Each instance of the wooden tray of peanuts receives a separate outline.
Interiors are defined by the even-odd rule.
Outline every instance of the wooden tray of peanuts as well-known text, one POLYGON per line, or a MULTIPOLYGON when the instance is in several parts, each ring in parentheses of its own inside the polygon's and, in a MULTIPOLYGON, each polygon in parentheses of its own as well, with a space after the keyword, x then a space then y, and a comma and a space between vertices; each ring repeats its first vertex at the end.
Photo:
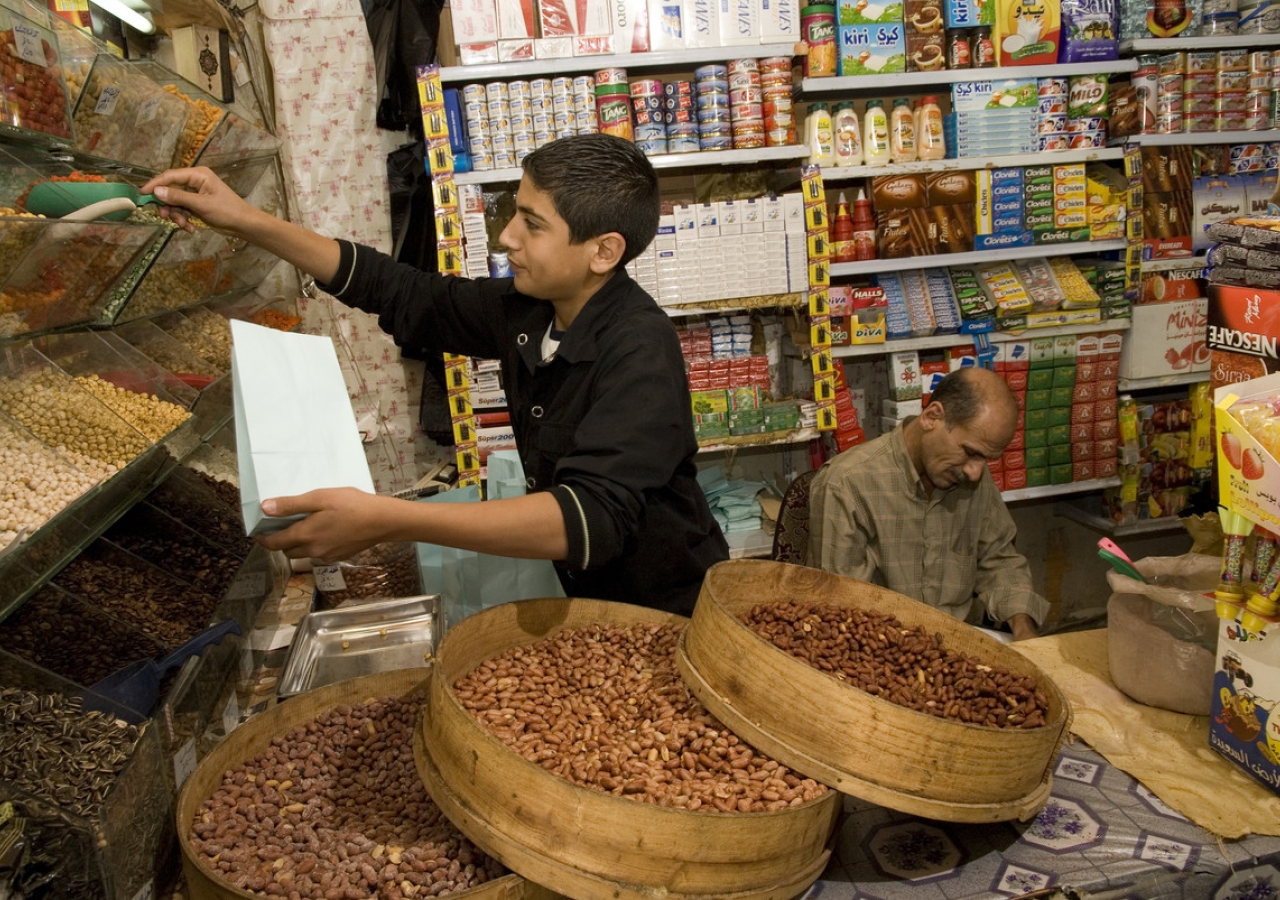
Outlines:
POLYGON ((687 685, 707 707, 741 737, 788 766, 838 790, 904 812, 947 821, 984 822, 1031 818, 1049 799, 1053 764, 1072 719, 1068 699, 1046 674, 1013 648, 927 605, 884 588, 810 568, 763 560, 720 562, 707 573, 692 620, 681 639, 676 661, 687 685))

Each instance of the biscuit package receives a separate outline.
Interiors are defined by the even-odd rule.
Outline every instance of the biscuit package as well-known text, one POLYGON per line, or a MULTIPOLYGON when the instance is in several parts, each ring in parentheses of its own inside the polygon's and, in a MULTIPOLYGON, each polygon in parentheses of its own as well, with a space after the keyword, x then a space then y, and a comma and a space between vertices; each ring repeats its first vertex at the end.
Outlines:
POLYGON ((1119 0, 1061 0, 1061 44, 1059 60, 1065 63, 1118 59, 1119 47, 1118 39, 1119 23, 1119 0))

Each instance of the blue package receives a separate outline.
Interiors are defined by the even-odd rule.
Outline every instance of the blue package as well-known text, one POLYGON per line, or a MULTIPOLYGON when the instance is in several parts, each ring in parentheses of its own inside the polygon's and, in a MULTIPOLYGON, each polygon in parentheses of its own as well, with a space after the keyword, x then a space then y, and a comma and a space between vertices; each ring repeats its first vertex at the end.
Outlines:
POLYGON ((1068 63, 1117 59, 1119 54, 1118 36, 1119 30, 1119 0, 1060 0, 1061 36, 1059 51, 1059 62, 1068 63))

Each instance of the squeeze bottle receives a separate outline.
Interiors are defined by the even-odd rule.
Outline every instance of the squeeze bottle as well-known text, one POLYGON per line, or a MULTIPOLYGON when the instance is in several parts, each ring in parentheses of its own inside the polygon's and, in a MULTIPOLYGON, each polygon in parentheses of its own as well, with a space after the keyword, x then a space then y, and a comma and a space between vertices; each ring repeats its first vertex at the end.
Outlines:
POLYGON ((853 261, 855 257, 854 234, 854 226, 845 195, 842 191, 838 197, 837 210, 832 227, 831 237, 834 260, 841 263, 853 261))
POLYGON ((885 167, 890 162, 889 123, 881 100, 869 100, 864 117, 864 139, 863 143, 864 165, 871 167, 885 167))
POLYGON ((853 229, 854 259, 859 261, 876 259, 877 255, 875 219, 870 200, 866 198, 864 190, 861 187, 855 200, 853 216, 853 229))
POLYGON ((834 166, 835 160, 832 120, 827 104, 823 102, 811 104, 806 117, 806 143, 809 149, 808 162, 822 166, 834 166))
POLYGON ((836 105, 833 125, 834 133, 836 165, 840 167, 848 167, 861 165, 863 161, 863 151, 859 123, 853 102, 847 101, 836 105))

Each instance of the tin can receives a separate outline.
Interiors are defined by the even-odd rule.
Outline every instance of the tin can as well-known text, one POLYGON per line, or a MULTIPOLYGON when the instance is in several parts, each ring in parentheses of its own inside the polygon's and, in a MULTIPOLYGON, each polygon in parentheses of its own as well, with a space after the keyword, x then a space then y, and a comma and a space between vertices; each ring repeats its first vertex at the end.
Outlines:
POLYGON ((577 75, 573 78, 572 89, 574 93, 593 93, 596 85, 595 79, 590 75, 577 75))
POLYGON ((506 82, 490 82, 485 86, 486 98, 491 104, 495 101, 500 100, 504 102, 509 102, 509 91, 506 82))
POLYGON ((1064 132, 1040 134, 1038 138, 1039 148, 1040 152, 1054 152, 1069 150, 1070 139, 1070 135, 1064 132))
POLYGON ((759 87, 746 87, 748 88, 731 89, 729 93, 730 106, 736 106, 740 104, 750 103, 759 104, 763 99, 763 93, 759 87))
POLYGON ((508 253, 499 251, 495 251, 490 253, 488 257, 488 269, 491 277, 512 277, 512 270, 509 262, 508 253))
POLYGON ((662 138, 646 138, 642 139, 638 138, 636 142, 637 147, 647 156, 658 155, 665 155, 668 151, 667 141, 664 135, 662 138))
POLYGON ((1069 88, 1069 79, 1064 77, 1046 77, 1037 79, 1038 96, 1042 98, 1048 96, 1067 96, 1069 88))
POLYGON ((485 86, 482 84, 475 83, 463 85, 463 97, 464 101, 477 101, 482 103, 487 100, 485 86))
POLYGON ((508 83, 508 97, 513 102, 519 99, 527 101, 532 99, 532 89, 530 81, 519 80, 508 83))
POLYGON ((628 80, 626 69, 614 67, 599 70, 594 74, 596 88, 602 85, 627 85, 628 80))
POLYGON ((727 78, 728 72, 727 66, 720 64, 710 64, 699 67, 694 70, 695 79, 699 82, 706 80, 711 80, 718 79, 722 80, 727 78))
POLYGON ((836 75, 837 69, 836 26, 835 6, 831 4, 814 4, 801 8, 801 36, 807 48, 803 69, 805 77, 824 77, 836 75))
POLYGON ((755 71, 742 71, 740 72, 731 72, 728 79, 728 84, 730 91, 751 88, 761 88, 761 81, 759 73, 755 71))
POLYGON ((700 150, 727 150, 732 149, 732 135, 723 135, 721 136, 699 136, 699 142, 700 150))
POLYGON ((969 29, 956 28, 946 31, 947 43, 947 69, 962 69, 972 67, 972 50, 971 35, 969 29))
POLYGON ((597 112, 600 132, 609 134, 629 140, 634 140, 630 101, 626 96, 612 95, 604 95, 597 98, 597 112))
POLYGON ((654 97, 661 96, 663 92, 663 85, 661 81, 656 79, 640 79, 630 83, 629 92, 632 97, 654 97))

